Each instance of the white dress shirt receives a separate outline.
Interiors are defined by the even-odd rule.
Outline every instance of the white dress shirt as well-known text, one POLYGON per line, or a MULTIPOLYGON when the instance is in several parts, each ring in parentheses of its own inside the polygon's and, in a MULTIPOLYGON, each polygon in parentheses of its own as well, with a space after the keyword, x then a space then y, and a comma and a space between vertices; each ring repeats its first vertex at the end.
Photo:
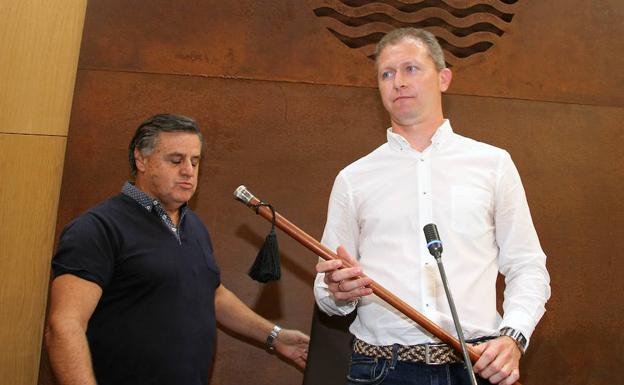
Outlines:
MULTIPOLYGON (((455 134, 446 119, 432 138, 432 144, 422 152, 415 151, 404 138, 388 129, 386 143, 341 171, 336 178, 330 198, 327 221, 322 240, 323 244, 333 250, 342 244, 350 254, 358 259, 364 273, 450 333, 457 336, 436 262, 427 249, 423 229, 426 224, 436 223, 444 248, 442 259, 466 340, 486 336, 497 336, 500 328, 507 326, 520 330, 528 340, 545 310, 544 305, 550 295, 549 276, 545 266, 546 257, 542 250, 533 225, 521 180, 509 154, 504 150, 455 134), (499 270, 505 277, 506 286, 503 305, 504 319, 496 311, 496 280, 499 270)), ((357 306, 357 317, 350 327, 351 333, 368 343, 376 345, 404 344, 409 345, 435 341, 432 337, 414 322, 374 295, 363 297, 357 306)), ((325 313, 343 315, 353 311, 355 305, 335 300, 325 285, 322 274, 317 274, 314 291, 318 305, 325 313)))

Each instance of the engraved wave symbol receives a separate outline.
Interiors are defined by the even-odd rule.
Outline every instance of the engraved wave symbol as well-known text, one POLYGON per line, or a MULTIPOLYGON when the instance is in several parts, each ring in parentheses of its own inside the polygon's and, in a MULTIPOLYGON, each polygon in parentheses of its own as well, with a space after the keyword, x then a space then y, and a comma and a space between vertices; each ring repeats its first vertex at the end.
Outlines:
POLYGON ((374 1, 365 0, 323 0, 321 6, 313 10, 315 15, 323 19, 326 27, 330 32, 349 48, 359 51, 370 59, 374 59, 375 44, 388 32, 396 28, 409 26, 419 28, 423 28, 436 35, 444 51, 447 65, 455 66, 476 58, 492 47, 508 28, 513 18, 518 0, 484 0, 478 1, 456 0, 381 0, 374 1))

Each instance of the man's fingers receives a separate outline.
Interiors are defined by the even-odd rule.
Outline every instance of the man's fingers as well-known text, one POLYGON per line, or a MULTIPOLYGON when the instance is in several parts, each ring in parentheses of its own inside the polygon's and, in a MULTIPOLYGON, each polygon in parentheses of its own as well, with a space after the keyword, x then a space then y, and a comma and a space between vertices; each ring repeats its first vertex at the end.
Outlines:
POLYGON ((367 277, 360 277, 362 278, 343 280, 339 282, 339 288, 338 286, 339 291, 348 292, 358 289, 364 288, 364 287, 371 283, 371 279, 367 277))
POLYGON ((473 366, 474 371, 479 374, 491 363, 494 358, 492 352, 488 352, 487 349, 488 346, 486 341, 486 343, 481 344, 473 347, 475 352, 480 355, 480 357, 473 366))
POLYGON ((520 354, 513 341, 507 341, 509 337, 500 337, 474 347, 475 352, 481 356, 474 366, 474 369, 482 378, 486 379, 491 383, 502 385, 511 385, 519 379, 520 375, 518 367, 520 354))
POLYGON ((337 255, 342 259, 348 262, 348 264, 354 267, 355 266, 359 266, 359 265, 356 259, 349 254, 343 246, 339 246, 337 249, 337 255))
POLYGON ((319 273, 324 273, 336 270, 342 267, 342 261, 340 260, 331 260, 329 261, 324 261, 317 263, 316 267, 316 271, 319 273))
MULTIPOLYGON (((352 268, 346 268, 326 273, 325 277, 325 281, 328 286, 334 283, 338 284, 342 282, 345 283, 361 276, 362 272, 361 268, 357 267, 352 268)), ((342 288, 341 287, 341 291, 349 291, 342 288)), ((354 284, 350 288, 356 287, 354 284)))
POLYGON ((518 368, 514 369, 513 369, 511 373, 504 381, 499 384, 503 385, 512 385, 517 381, 518 381, 520 377, 520 373, 518 368))

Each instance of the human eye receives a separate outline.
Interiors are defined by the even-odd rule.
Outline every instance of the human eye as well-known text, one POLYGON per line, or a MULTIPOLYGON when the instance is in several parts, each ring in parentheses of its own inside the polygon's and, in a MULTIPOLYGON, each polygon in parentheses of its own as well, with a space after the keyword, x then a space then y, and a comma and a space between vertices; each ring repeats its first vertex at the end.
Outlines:
POLYGON ((173 155, 175 156, 170 156, 169 159, 170 162, 177 165, 178 163, 179 165, 182 161, 182 157, 181 156, 173 155))
POLYGON ((392 77, 393 76, 393 72, 389 70, 385 71, 382 71, 380 75, 381 79, 387 79, 392 77))
POLYGON ((199 164, 200 158, 198 157, 192 157, 191 159, 191 163, 193 167, 197 167, 199 164))
POLYGON ((410 73, 414 73, 418 71, 418 67, 414 65, 407 65, 406 68, 406 72, 410 73))

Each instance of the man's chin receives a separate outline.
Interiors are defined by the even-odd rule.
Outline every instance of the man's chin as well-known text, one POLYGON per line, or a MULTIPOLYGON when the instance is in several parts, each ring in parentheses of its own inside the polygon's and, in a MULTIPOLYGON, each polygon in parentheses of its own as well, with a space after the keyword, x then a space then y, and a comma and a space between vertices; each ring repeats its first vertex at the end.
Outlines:
POLYGON ((191 199, 194 194, 194 189, 192 192, 188 192, 177 194, 174 197, 175 202, 179 204, 180 206, 186 203, 191 199))

